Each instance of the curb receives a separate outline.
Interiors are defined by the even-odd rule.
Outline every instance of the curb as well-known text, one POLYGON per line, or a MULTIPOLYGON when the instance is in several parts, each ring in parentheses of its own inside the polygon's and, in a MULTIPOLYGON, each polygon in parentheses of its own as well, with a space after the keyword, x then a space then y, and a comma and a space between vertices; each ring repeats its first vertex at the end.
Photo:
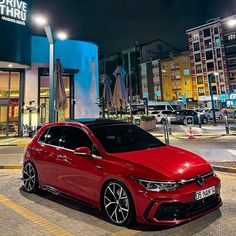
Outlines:
POLYGON ((22 167, 22 165, 20 164, 10 164, 8 165, 0 165, 0 169, 21 169, 22 167))
POLYGON ((216 171, 225 172, 229 173, 233 173, 236 174, 236 168, 231 167, 227 167, 221 166, 212 165, 213 169, 216 171))

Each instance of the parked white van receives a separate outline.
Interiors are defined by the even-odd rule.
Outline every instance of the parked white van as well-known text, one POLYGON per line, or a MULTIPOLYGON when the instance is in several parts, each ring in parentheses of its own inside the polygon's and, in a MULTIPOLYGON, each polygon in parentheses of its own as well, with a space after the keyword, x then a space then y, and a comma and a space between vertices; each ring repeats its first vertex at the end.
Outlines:
POLYGON ((174 102, 163 102, 153 101, 149 101, 148 103, 148 107, 150 112, 153 111, 160 111, 167 110, 172 111, 181 110, 182 108, 181 106, 174 102))

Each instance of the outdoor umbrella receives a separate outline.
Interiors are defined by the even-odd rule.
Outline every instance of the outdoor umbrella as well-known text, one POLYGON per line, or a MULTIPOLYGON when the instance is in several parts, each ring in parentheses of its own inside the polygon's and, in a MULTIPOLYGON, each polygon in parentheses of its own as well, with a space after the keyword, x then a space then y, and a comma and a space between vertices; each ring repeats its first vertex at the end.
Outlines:
POLYGON ((125 85, 125 77, 127 73, 126 72, 122 66, 118 66, 114 72, 113 74, 116 78, 116 80, 113 94, 113 98, 114 106, 118 111, 119 108, 122 113, 122 108, 126 108, 125 107, 128 101, 128 96, 127 91, 125 85))
POLYGON ((103 84, 104 82, 103 98, 106 103, 106 107, 108 112, 108 117, 109 115, 109 111, 110 109, 113 105, 113 99, 110 84, 111 86, 111 80, 109 76, 105 75, 104 77, 104 81, 103 84))
POLYGON ((65 88, 63 81, 62 75, 63 71, 62 72, 62 67, 61 63, 59 59, 57 59, 56 62, 55 79, 55 107, 56 111, 67 108, 67 100, 65 88))

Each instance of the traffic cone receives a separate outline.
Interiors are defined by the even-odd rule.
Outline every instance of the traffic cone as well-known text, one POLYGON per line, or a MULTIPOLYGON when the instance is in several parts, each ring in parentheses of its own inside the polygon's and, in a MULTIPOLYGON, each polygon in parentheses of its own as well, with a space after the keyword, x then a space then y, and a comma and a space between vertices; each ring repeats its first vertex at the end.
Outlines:
POLYGON ((191 126, 189 126, 189 134, 188 139, 195 139, 195 138, 192 132, 191 126))

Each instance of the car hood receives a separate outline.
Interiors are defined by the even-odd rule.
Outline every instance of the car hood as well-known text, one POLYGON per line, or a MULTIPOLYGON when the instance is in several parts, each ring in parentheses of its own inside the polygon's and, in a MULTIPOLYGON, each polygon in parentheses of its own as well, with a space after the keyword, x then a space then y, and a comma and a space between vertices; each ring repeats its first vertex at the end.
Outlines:
MULTIPOLYGON (((163 178, 163 179, 167 178, 169 180, 177 180, 186 179, 194 177, 198 175, 202 175, 208 173, 212 171, 212 168, 209 163, 199 156, 195 154, 177 147, 169 146, 164 146, 162 147, 142 150, 130 152, 120 153, 113 153, 113 155, 126 161, 132 162, 133 166, 138 165, 147 170, 148 174, 150 171, 149 177, 155 177, 151 173, 155 173, 158 172, 163 178)), ((143 176, 136 176, 139 177, 145 177, 143 176)))

